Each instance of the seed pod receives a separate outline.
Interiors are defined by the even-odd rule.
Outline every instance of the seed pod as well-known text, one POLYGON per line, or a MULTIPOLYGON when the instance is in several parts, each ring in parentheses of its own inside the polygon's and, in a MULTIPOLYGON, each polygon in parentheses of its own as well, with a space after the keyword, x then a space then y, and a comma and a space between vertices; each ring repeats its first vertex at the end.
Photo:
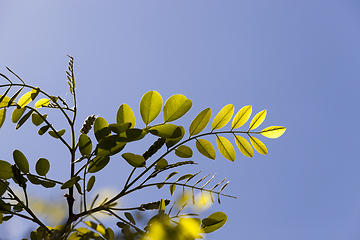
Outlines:
POLYGON ((96 116, 94 115, 90 115, 92 116, 88 116, 83 125, 80 131, 81 133, 86 134, 91 130, 92 126, 93 125, 96 118, 96 116))

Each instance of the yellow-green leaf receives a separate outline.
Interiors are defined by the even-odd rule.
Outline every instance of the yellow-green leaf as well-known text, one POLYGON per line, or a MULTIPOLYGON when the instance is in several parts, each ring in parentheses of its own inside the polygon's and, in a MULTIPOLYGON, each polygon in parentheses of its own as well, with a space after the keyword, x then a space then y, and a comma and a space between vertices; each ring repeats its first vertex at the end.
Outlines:
POLYGON ((235 161, 235 152, 234 148, 230 142, 229 140, 224 137, 218 135, 216 140, 218 148, 221 154, 227 159, 231 161, 235 161))
POLYGON ((249 129, 248 131, 256 129, 265 119, 266 115, 266 110, 264 110, 260 112, 255 115, 252 120, 250 124, 249 129))
POLYGON ((214 212, 216 213, 212 213, 208 218, 204 218, 202 221, 201 230, 202 233, 210 233, 217 230, 223 226, 226 222, 227 220, 227 216, 225 213, 221 212, 214 212))
POLYGON ((266 155, 267 153, 267 149, 265 145, 258 139, 252 136, 249 136, 250 140, 251 143, 256 150, 257 151, 261 154, 266 155))
POLYGON ((181 135, 179 137, 173 138, 167 138, 166 141, 166 146, 169 148, 173 146, 177 143, 183 138, 185 134, 185 130, 183 126, 177 126, 179 127, 181 131, 181 135))
POLYGON ((26 93, 21 97, 20 98, 18 101, 18 104, 21 108, 25 106, 29 103, 30 103, 32 99, 31 98, 32 91, 30 91, 26 93))
POLYGON ((145 93, 140 102, 140 114, 145 125, 147 125, 153 121, 159 114, 162 108, 163 101, 161 96, 158 92, 154 91, 150 91, 146 93, 145 93))
POLYGON ((131 108, 131 107, 126 104, 122 104, 119 108, 117 112, 117 116, 116 118, 117 124, 131 123, 131 126, 129 127, 134 127, 135 125, 135 116, 131 108))
POLYGON ((10 97, 2 95, 0 95, 0 98, 2 98, 2 101, 0 103, 0 108, 5 107, 7 107, 9 103, 10 99, 10 97))
POLYGON ((76 176, 68 180, 64 183, 63 184, 61 187, 61 189, 66 189, 71 187, 81 179, 81 177, 80 176, 76 176))
POLYGON ((178 157, 185 158, 191 158, 193 154, 193 152, 191 148, 187 146, 183 145, 179 146, 175 151, 175 153, 178 157))
POLYGON ((29 163, 27 159, 23 153, 19 150, 14 150, 13 153, 13 157, 14 161, 18 167, 20 171, 24 173, 28 173, 29 171, 29 163))
POLYGON ((53 137, 57 139, 58 138, 62 136, 66 131, 67 130, 64 129, 57 131, 57 135, 54 131, 52 131, 47 132, 53 137))
POLYGON ((181 117, 189 111, 192 106, 192 102, 191 100, 186 98, 185 96, 180 94, 177 94, 172 96, 166 101, 164 106, 163 113, 164 122, 170 122, 180 118, 181 117))
POLYGON ((1 160, 0 161, 0 179, 1 179, 5 180, 10 178, 14 176, 13 175, 12 171, 11 164, 5 161, 1 160))
POLYGON ((92 143, 90 138, 85 134, 81 134, 78 141, 79 145, 79 150, 82 156, 90 156, 90 155, 92 151, 92 143))
POLYGON ((48 172, 50 168, 50 164, 48 160, 44 158, 40 158, 36 163, 35 168, 38 175, 42 176, 46 176, 46 175, 48 172))
POLYGON ((0 128, 1 128, 5 120, 6 116, 6 108, 2 108, 1 110, 0 108, 0 128))
POLYGON ((151 128, 150 128, 149 132, 154 135, 164 138, 177 138, 181 136, 182 135, 182 131, 180 127, 176 125, 168 123, 164 124, 163 124, 155 126, 151 128))
POLYGON ((286 130, 286 127, 280 126, 271 126, 262 130, 260 133, 264 136, 268 138, 277 138, 281 136, 286 130))
POLYGON ((110 130, 108 122, 103 118, 101 117, 97 117, 94 123, 94 130, 95 136, 98 142, 99 141, 103 139, 107 136, 111 135, 111 130, 110 130))
POLYGON ((167 166, 168 166, 168 163, 166 159, 162 158, 156 163, 155 168, 155 170, 158 170, 167 166))
POLYGON ((28 119, 31 115, 33 111, 32 109, 22 117, 18 122, 16 128, 16 130, 20 128, 28 119))
POLYGON ((224 106, 215 117, 212 123, 212 130, 220 129, 221 128, 225 126, 230 120, 234 112, 234 106, 231 104, 227 104, 229 105, 224 106))
POLYGON ((244 138, 241 136, 235 135, 235 142, 239 149, 245 156, 249 157, 253 157, 254 153, 253 149, 249 142, 244 138))
POLYGON ((190 136, 196 135, 200 133, 207 125, 210 120, 212 112, 213 111, 209 108, 206 108, 198 114, 192 122, 189 128, 189 132, 190 136))
POLYGON ((136 167, 144 167, 145 165, 145 160, 143 156, 137 154, 129 153, 125 153, 121 155, 131 166, 136 167))
POLYGON ((110 159, 109 156, 98 156, 93 159, 92 160, 89 165, 89 169, 88 172, 90 173, 94 173, 99 171, 105 167, 109 162, 110 159))
POLYGON ((93 176, 92 175, 88 181, 86 189, 87 192, 90 192, 92 189, 94 185, 96 179, 94 175, 93 176))
POLYGON ((216 154, 215 150, 213 146, 208 140, 202 139, 197 139, 196 142, 196 147, 199 152, 205 156, 209 158, 214 160, 216 158, 216 154))
POLYGON ((177 186, 173 184, 169 186, 171 197, 175 191, 176 187, 177 186))
POLYGON ((32 113, 32 123, 36 126, 38 126, 44 122, 45 121, 43 120, 47 118, 47 114, 42 115, 42 117, 37 113, 32 113))
POLYGON ((22 116, 26 109, 27 108, 14 108, 12 115, 12 121, 13 123, 17 123, 22 116))
POLYGON ((248 120, 249 119, 252 112, 252 107, 251 105, 247 105, 240 109, 236 115, 235 116, 232 122, 232 129, 235 129, 240 127, 244 125, 248 120))
POLYGON ((43 98, 39 100, 35 103, 35 108, 41 108, 48 105, 50 103, 50 99, 44 98, 43 98))

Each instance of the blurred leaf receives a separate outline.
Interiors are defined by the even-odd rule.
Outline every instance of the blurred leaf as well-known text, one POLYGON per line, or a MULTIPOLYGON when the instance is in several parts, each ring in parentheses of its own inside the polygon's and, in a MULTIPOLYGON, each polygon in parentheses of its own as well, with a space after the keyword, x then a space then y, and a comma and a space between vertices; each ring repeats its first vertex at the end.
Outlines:
POLYGON ((183 145, 179 146, 175 151, 175 153, 178 157, 185 158, 191 158, 193 154, 193 152, 191 148, 187 146, 183 145))
POLYGON ((252 120, 250 124, 249 129, 248 131, 256 129, 265 119, 266 115, 266 110, 264 110, 260 112, 255 115, 252 120))
POLYGON ((41 127, 38 132, 39 135, 42 135, 47 132, 47 131, 50 127, 50 125, 46 125, 46 126, 41 127))
POLYGON ((176 138, 181 136, 182 134, 181 128, 178 126, 173 124, 167 123, 165 124, 163 124, 156 126, 153 127, 149 130, 151 134, 164 138, 176 138))
POLYGON ((2 108, 1 110, 0 108, 0 128, 1 128, 5 120, 6 116, 6 108, 2 108))
POLYGON ((94 175, 93 176, 92 175, 88 181, 86 191, 89 192, 91 191, 94 185, 96 179, 94 175))
POLYGON ((227 221, 227 217, 225 213, 221 212, 215 212, 208 217, 202 220, 201 232, 206 233, 210 233, 215 231, 222 227, 226 222, 227 221))
POLYGON ((212 112, 213 111, 209 108, 206 108, 198 114, 192 122, 189 128, 189 132, 190 136, 196 135, 200 133, 207 125, 210 120, 212 112))
POLYGON ((232 129, 234 129, 238 128, 242 126, 247 122, 251 115, 252 111, 252 107, 251 105, 247 105, 240 109, 236 115, 235 116, 232 122, 232 129))
POLYGON ((186 98, 185 96, 180 94, 177 94, 172 96, 166 101, 164 106, 163 113, 164 122, 170 122, 180 118, 188 112, 192 106, 192 102, 191 100, 186 98))
POLYGON ((41 99, 36 102, 34 107, 37 108, 41 108, 45 106, 48 106, 49 102, 50 104, 50 99, 44 98, 41 99))
POLYGON ((115 240, 115 234, 113 230, 109 227, 107 229, 106 227, 106 232, 104 236, 106 240, 115 240))
POLYGON ((50 168, 50 163, 47 159, 43 158, 40 158, 36 163, 36 164, 35 168, 38 175, 42 176, 46 176, 46 175, 48 172, 50 168))
POLYGON ((140 102, 140 112, 142 119, 146 126, 154 120, 159 114, 161 110, 163 102, 161 96, 158 92, 154 91, 150 91, 146 93, 145 93, 142 98, 140 102))
POLYGON ((18 167, 21 172, 25 173, 29 173, 29 163, 25 156, 22 152, 18 150, 14 150, 13 153, 13 157, 14 161, 18 167))
POLYGON ((47 114, 42 115, 42 117, 37 113, 33 112, 35 113, 32 113, 32 123, 36 126, 38 126, 44 122, 44 119, 43 118, 47 119, 45 118, 47 118, 47 114))
POLYGON ((172 196, 175 191, 176 187, 176 185, 172 184, 173 185, 169 185, 169 188, 171 196, 172 196))
POLYGON ((155 170, 158 170, 167 166, 168 166, 168 163, 166 159, 162 158, 156 163, 155 168, 155 170))
POLYGON ((82 156, 90 156, 92 151, 92 143, 90 138, 85 134, 81 134, 79 138, 79 143, 78 141, 79 146, 79 150, 82 156))
POLYGON ((99 171, 105 167, 109 162, 110 159, 109 156, 97 156, 90 162, 88 172, 90 173, 94 173, 99 171))
POLYGON ((229 105, 224 106, 215 117, 212 123, 212 131, 224 127, 230 120, 234 112, 234 106, 231 104, 227 104, 229 105))
POLYGON ((267 149, 265 145, 258 139, 252 136, 249 136, 251 144, 252 144, 256 151, 257 151, 261 154, 266 155, 267 153, 267 149))
POLYGON ((130 212, 125 212, 124 214, 127 219, 133 224, 136 225, 136 223, 133 217, 130 212))
POLYGON ((144 167, 145 165, 145 160, 143 156, 131 153, 123 153, 122 156, 131 166, 136 167, 144 167))
POLYGON ((199 152, 203 155, 213 160, 216 158, 216 153, 214 148, 211 143, 207 140, 203 139, 196 139, 196 147, 199 152))
POLYGON ((272 126, 264 129, 260 132, 263 136, 270 138, 277 138, 281 136, 286 130, 286 127, 280 126, 272 126))
POLYGON ((244 155, 248 157, 253 157, 254 153, 253 149, 250 144, 246 139, 241 136, 235 135, 235 142, 239 149, 243 154, 244 155))
POLYGON ((97 117, 94 124, 94 130, 95 136, 98 142, 103 139, 107 136, 111 135, 111 130, 110 130, 108 122, 103 118, 101 117, 97 117))
POLYGON ((119 108, 117 112, 117 115, 116 120, 117 124, 131 123, 131 126, 134 127, 135 125, 135 116, 131 108, 131 107, 126 104, 122 104, 119 108))
POLYGON ((111 131, 117 133, 115 134, 120 134, 127 131, 131 126, 132 128, 132 123, 128 122, 120 124, 110 124, 109 127, 111 131))
POLYGON ((227 159, 231 161, 235 161, 235 151, 232 145, 229 140, 224 137, 218 135, 216 140, 218 148, 221 154, 227 159))
POLYGON ((25 107, 28 103, 30 103, 32 99, 31 100, 31 95, 32 91, 26 93, 18 100, 18 104, 20 107, 21 108, 25 107))
POLYGON ((24 115, 18 122, 17 127, 16 125, 16 130, 20 128, 28 119, 31 115, 33 111, 32 109, 24 115))
POLYGON ((53 137, 57 139, 63 135, 65 135, 63 134, 67 131, 64 129, 60 129, 62 130, 57 131, 57 135, 54 131, 50 131, 48 132, 50 136, 51 135, 53 137))
POLYGON ((68 180, 63 184, 62 183, 61 189, 66 189, 71 187, 81 179, 80 176, 76 176, 68 180))
POLYGON ((0 160, 0 179, 5 180, 13 177, 13 175, 12 171, 11 164, 7 162, 6 161, 0 160))
POLYGON ((175 145, 176 144, 183 138, 185 134, 185 130, 183 126, 177 126, 180 128, 181 132, 181 136, 174 138, 167 138, 165 142, 166 142, 167 149, 168 148, 169 148, 175 145))
MULTIPOLYGON (((7 181, 0 180, 0 197, 6 192, 8 185, 9 187, 9 182, 7 181)), ((1 174, 1 161, 0 164, 0 179, 2 179, 1 176, 2 172, 1 174)))
POLYGON ((26 109, 27 108, 14 108, 12 115, 12 121, 13 123, 17 123, 23 114, 26 109))

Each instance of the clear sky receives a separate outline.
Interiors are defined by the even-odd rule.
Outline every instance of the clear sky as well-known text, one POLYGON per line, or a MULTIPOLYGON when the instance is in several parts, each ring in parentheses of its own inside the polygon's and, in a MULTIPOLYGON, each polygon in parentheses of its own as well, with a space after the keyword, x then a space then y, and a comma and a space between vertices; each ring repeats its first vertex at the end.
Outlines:
MULTIPOLYGON (((237 196, 238 200, 222 198, 222 205, 214 205, 211 211, 222 211, 228 214, 228 222, 221 230, 210 235, 208 239, 285 240, 336 240, 341 239, 354 240, 360 238, 360 161, 359 150, 360 24, 360 2, 355 0, 255 1, 159 1, 37 1, 2 1, 0 5, 0 71, 11 77, 4 66, 9 67, 30 84, 37 85, 54 95, 59 95, 70 101, 65 72, 69 54, 75 58, 75 70, 79 103, 78 128, 88 115, 96 114, 114 123, 116 110, 123 103, 130 105, 136 114, 138 127, 143 127, 138 111, 140 98, 148 90, 156 90, 166 99, 171 95, 181 93, 193 100, 193 107, 183 120, 176 122, 185 126, 204 108, 211 107, 214 115, 225 105, 231 103, 235 105, 235 111, 246 105, 252 105, 255 113, 267 108, 268 114, 262 126, 282 125, 287 127, 286 134, 275 140, 259 137, 268 147, 268 156, 257 154, 252 158, 245 157, 237 149, 237 159, 233 164, 219 155, 214 162, 196 153, 193 160, 199 163, 196 170, 203 169, 204 174, 217 172, 218 181, 227 176, 230 183, 225 192, 237 196)), ((37 137, 37 128, 27 123, 18 132, 8 118, 0 132, 0 159, 12 161, 12 149, 21 149, 31 161, 32 167, 40 156, 53 161, 49 176, 65 181, 63 171, 68 171, 68 156, 65 147, 56 148, 61 144, 48 136, 37 137)), ((119 191, 130 168, 118 155, 100 175, 94 191, 107 187, 119 191)), ((19 229, 27 229, 23 221, 15 220, 7 225, 0 226, 0 239, 21 239, 19 229), (3 238, 5 234, 19 234, 9 238, 3 238)), ((140 200, 141 195, 134 195, 120 204, 127 204, 160 200, 157 193, 140 200)), ((148 147, 141 144, 127 150, 141 154, 148 147)), ((41 187, 35 187, 32 192, 44 197, 41 187)), ((63 197, 55 191, 50 199, 63 197)), ((66 125, 55 118, 58 128, 66 125)), ((176 156, 167 160, 174 162, 178 160, 176 156)), ((163 196, 170 199, 168 191, 163 196)), ((204 212, 203 218, 211 212, 204 212)), ((195 143, 190 145, 195 151, 195 143)))

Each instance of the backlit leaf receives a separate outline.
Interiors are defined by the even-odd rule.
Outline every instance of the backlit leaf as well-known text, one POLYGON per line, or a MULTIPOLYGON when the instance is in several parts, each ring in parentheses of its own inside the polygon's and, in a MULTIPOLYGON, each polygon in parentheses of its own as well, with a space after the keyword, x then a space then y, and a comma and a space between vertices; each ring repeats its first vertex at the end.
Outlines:
POLYGON ((35 103, 35 108, 41 108, 48 105, 50 103, 50 99, 44 98, 43 98, 39 100, 35 103))
POLYGON ((192 102, 191 100, 186 98, 185 96, 180 94, 177 94, 172 96, 166 101, 164 106, 163 113, 164 122, 170 122, 180 118, 188 112, 192 106, 192 102))
POLYGON ((201 231, 203 233, 210 233, 215 231, 222 227, 226 222, 227 220, 227 216, 225 213, 221 212, 217 212, 213 213, 208 217, 202 220, 201 231))
POLYGON ((127 142, 120 142, 116 141, 121 137, 114 135, 110 136, 109 136, 101 140, 97 146, 97 155, 100 156, 110 156, 115 154, 119 152, 125 147, 126 143, 127 142))
POLYGON ((35 168, 38 175, 42 176, 46 176, 46 175, 48 172, 50 168, 50 163, 47 159, 43 158, 40 158, 36 163, 35 168))
POLYGON ((87 192, 90 192, 92 189, 94 185, 96 179, 94 175, 93 176, 92 175, 88 181, 86 189, 87 192))
POLYGON ((130 153, 123 153, 122 156, 131 166, 136 167, 144 167, 145 165, 145 160, 143 156, 141 155, 130 153))
POLYGON ((249 129, 248 131, 256 129, 265 119, 266 115, 266 110, 264 110, 260 112, 255 115, 252 120, 250 124, 249 129))
POLYGON ((196 147, 199 152, 203 155, 209 158, 214 160, 216 157, 216 153, 214 148, 211 143, 207 140, 203 139, 197 139, 196 142, 196 147))
POLYGON ((169 186, 171 197, 175 191, 176 187, 177 186, 173 184, 169 186))
POLYGON ((42 127, 38 130, 38 134, 41 135, 42 135, 47 132, 47 131, 50 127, 50 125, 47 125, 42 127))
POLYGON ((131 123, 131 127, 134 127, 135 125, 135 116, 131 108, 131 107, 126 104, 122 104, 119 108, 117 112, 116 120, 117 124, 131 123))
POLYGON ((140 112, 143 122, 147 125, 153 121, 159 114, 162 108, 163 101, 161 96, 158 92, 154 91, 150 91, 146 93, 145 93, 140 102, 140 112))
POLYGON ((271 126, 264 129, 260 132, 263 136, 270 138, 277 138, 281 136, 286 130, 286 127, 280 126, 271 126))
POLYGON ((98 142, 99 141, 105 138, 105 137, 110 135, 111 134, 111 130, 110 130, 108 122, 103 118, 101 117, 97 117, 94 123, 94 130, 95 136, 98 142))
POLYGON ((235 161, 235 151, 232 145, 229 140, 224 137, 218 135, 216 140, 218 148, 221 154, 227 159, 231 161, 235 161))
POLYGON ((33 111, 32 109, 22 117, 18 122, 16 128, 16 130, 20 128, 28 119, 31 115, 33 111))
POLYGON ((120 134, 127 131, 131 126, 132 128, 132 123, 128 122, 120 124, 110 124, 109 127, 111 131, 117 134, 120 134))
POLYGON ((180 127, 176 125, 168 123, 159 125, 153 127, 149 130, 151 134, 164 138, 176 138, 181 136, 182 135, 182 131, 180 127))
POLYGON ((27 108, 14 108, 12 115, 12 121, 13 123, 17 123, 22 116, 26 109, 27 108))
POLYGON ((235 129, 240 127, 244 125, 248 120, 249 119, 252 112, 252 106, 250 105, 246 106, 245 106, 239 110, 237 114, 235 116, 232 122, 232 129, 235 129))
POLYGON ((22 108, 27 105, 27 104, 31 102, 32 98, 31 100, 31 95, 32 91, 25 93, 18 101, 18 105, 22 108))
POLYGON ((22 152, 18 150, 14 150, 13 153, 13 157, 14 161, 18 167, 20 171, 24 173, 28 173, 29 171, 29 163, 25 156, 22 152))
POLYGON ((198 114, 192 122, 189 128, 189 132, 190 136, 196 135, 200 133, 207 125, 210 120, 212 112, 213 111, 209 108, 206 108, 198 114))
POLYGON ((2 95, 0 95, 0 98, 2 98, 2 101, 0 103, 0 108, 5 107, 7 107, 9 105, 10 97, 2 95))
POLYGON ((166 159, 162 158, 156 163, 155 168, 155 170, 158 170, 167 166, 168 166, 168 163, 166 159))
POLYGON ((261 154, 266 155, 267 153, 267 149, 265 145, 258 139, 252 136, 249 136, 250 140, 251 143, 256 150, 257 151, 261 154))
POLYGON ((133 217, 130 212, 125 212, 124 214, 127 219, 133 224, 135 225, 136 223, 133 217))
POLYGON ((79 143, 78 141, 79 146, 79 150, 82 156, 90 156, 90 155, 92 151, 92 143, 90 138, 85 134, 81 134, 79 138, 79 143))
POLYGON ((37 113, 32 113, 32 123, 36 126, 38 126, 42 124, 47 117, 47 114, 42 115, 42 117, 37 113))
POLYGON ((6 108, 2 108, 1 110, 0 108, 0 128, 1 128, 5 120, 6 116, 6 108))
MULTIPOLYGON (((0 197, 6 192, 8 185, 9 187, 9 182, 7 181, 0 180, 1 181, 0 184, 0 197)), ((0 179, 4 179, 2 178, 1 177, 1 167, 0 169, 0 179)), ((0 164, 1 166, 1 162, 0 164)))
POLYGON ((7 162, 6 161, 0 160, 0 179, 5 180, 13 177, 13 175, 12 171, 11 164, 7 162))
POLYGON ((241 136, 235 135, 235 142, 239 149, 245 156, 249 157, 253 157, 254 153, 253 149, 250 144, 246 139, 241 136))
POLYGON ((50 136, 51 135, 53 137, 57 139, 63 135, 65 135, 63 134, 67 131, 64 129, 60 129, 62 130, 57 131, 57 135, 54 131, 50 131, 48 132, 50 136))
POLYGON ((14 102, 17 97, 23 89, 25 87, 20 88, 13 96, 12 96, 8 102, 8 106, 12 105, 16 105, 15 102, 14 102))
POLYGON ((91 161, 89 165, 89 169, 88 171, 89 173, 93 173, 97 172, 101 170, 108 164, 110 159, 109 156, 97 156, 91 161))
POLYGON ((185 158, 191 158, 193 154, 192 149, 190 147, 183 145, 179 146, 175 151, 175 153, 178 157, 185 158))
POLYGON ((81 179, 81 177, 80 176, 76 176, 68 180, 64 183, 63 184, 61 187, 61 189, 66 189, 71 187, 81 179))
POLYGON ((224 106, 215 117, 212 123, 212 130, 220 129, 221 128, 225 126, 230 120, 234 112, 234 106, 231 104, 227 104, 229 105, 224 106))
POLYGON ((195 175, 191 174, 186 174, 178 178, 175 182, 177 182, 187 179, 191 178, 195 175))
POLYGON ((169 148, 175 145, 176 144, 183 138, 185 134, 185 130, 183 126, 177 126, 180 128, 181 132, 181 136, 174 138, 167 138, 165 142, 166 142, 167 149, 168 148, 169 148))
POLYGON ((55 186, 57 184, 55 183, 50 181, 46 181, 40 180, 40 185, 41 185, 46 188, 51 188, 55 186))

